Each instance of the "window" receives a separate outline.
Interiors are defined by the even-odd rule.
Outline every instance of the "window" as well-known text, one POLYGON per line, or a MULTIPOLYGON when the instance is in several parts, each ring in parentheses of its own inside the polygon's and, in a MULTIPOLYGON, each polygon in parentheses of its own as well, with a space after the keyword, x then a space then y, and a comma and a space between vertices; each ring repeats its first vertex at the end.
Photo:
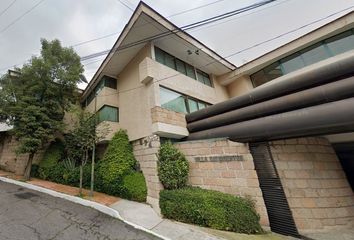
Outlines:
POLYGON ((176 59, 176 70, 181 73, 185 75, 187 75, 185 63, 182 61, 178 59, 176 59))
POLYGON ((354 47, 354 36, 352 30, 345 32, 333 37, 326 40, 325 42, 327 45, 332 55, 337 55, 353 49, 354 47))
POLYGON ((290 56, 285 58, 282 61, 281 59, 281 63, 283 70, 284 74, 286 74, 294 71, 304 67, 305 65, 300 54, 298 53, 291 55, 290 56))
POLYGON ((306 65, 310 65, 325 59, 329 58, 330 56, 324 45, 323 46, 320 42, 319 44, 316 44, 304 50, 302 56, 304 61, 306 65))
POLYGON ((200 70, 195 68, 189 64, 173 56, 166 52, 165 52, 157 47, 155 47, 155 57, 156 61, 169 67, 189 77, 199 81, 200 82, 211 87, 213 86, 210 78, 208 74, 200 70), (196 74, 196 70, 197 72, 197 77, 196 74))
POLYGON ((332 37, 325 40, 312 45, 298 52, 284 58, 270 65, 251 75, 251 79, 254 86, 255 87, 259 86, 267 82, 286 74, 297 70, 309 65, 313 64, 331 57, 354 49, 354 29, 344 32, 332 37))
POLYGON ((264 69, 264 73, 268 81, 272 80, 279 77, 283 75, 280 65, 277 61, 276 63, 274 63, 265 68, 264 69))
POLYGON ((184 113, 189 113, 205 108, 205 107, 211 105, 209 104, 201 101, 182 94, 173 91, 163 87, 160 87, 160 99, 161 107, 174 111, 184 113))
POLYGON ((198 102, 192 99, 188 99, 188 101, 189 111, 192 112, 199 110, 198 107, 198 102))
POLYGON ((178 112, 187 113, 187 108, 185 102, 185 98, 180 94, 170 90, 164 88, 160 88, 160 102, 162 107, 168 109, 178 112))
POLYGON ((107 87, 114 89, 117 89, 117 83, 116 79, 106 76, 104 76, 101 81, 104 82, 104 86, 107 87))
POLYGON ((97 85, 88 96, 86 99, 85 104, 85 106, 89 105, 92 101, 104 87, 108 87, 113 89, 117 89, 117 80, 113 78, 107 76, 103 76, 97 85))
POLYGON ((106 105, 104 105, 98 112, 98 118, 99 122, 105 121, 118 122, 119 122, 119 112, 118 108, 106 105))
POLYGON ((204 85, 212 86, 210 78, 208 74, 200 70, 197 70, 197 75, 198 81, 201 81, 199 82, 206 84, 204 85))
POLYGON ((194 79, 196 79, 196 76, 194 67, 188 64, 186 64, 186 75, 194 79))

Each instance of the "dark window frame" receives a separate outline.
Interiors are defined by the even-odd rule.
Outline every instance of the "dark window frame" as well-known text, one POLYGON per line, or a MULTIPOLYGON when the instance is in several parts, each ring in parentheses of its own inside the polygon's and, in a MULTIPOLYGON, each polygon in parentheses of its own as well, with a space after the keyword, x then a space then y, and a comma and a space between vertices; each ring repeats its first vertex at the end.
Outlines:
MULTIPOLYGON (((199 107, 199 103, 204 104, 206 108, 207 107, 212 105, 212 104, 196 98, 185 94, 167 87, 163 86, 164 85, 159 85, 159 91, 162 87, 163 88, 170 91, 174 92, 181 95, 183 97, 185 106, 187 111, 188 112, 184 114, 188 114, 192 112, 190 112, 189 104, 188 100, 190 99, 191 100, 196 101, 198 106, 198 110, 202 110, 199 107)), ((166 108, 164 108, 170 110, 171 111, 175 111, 167 108, 166 108)), ((160 103, 162 108, 163 108, 161 103, 160 101, 160 103)), ((160 92, 159 94, 161 94, 160 92)))
MULTIPOLYGON (((349 36, 353 36, 354 34, 354 28, 350 29, 342 32, 335 35, 322 40, 312 44, 282 58, 266 66, 250 75, 250 77, 253 87, 255 88, 264 84, 277 78, 271 79, 267 78, 267 73, 263 70, 265 69, 276 63, 278 63, 280 67, 282 74, 282 76, 288 74, 284 70, 283 62, 288 58, 291 58, 292 55, 298 55, 301 59, 304 66, 305 67, 316 63, 318 62, 310 63, 308 65, 304 59, 303 54, 311 50, 317 46, 323 46, 328 57, 326 59, 337 55, 339 54, 336 54, 329 48, 328 43, 334 42, 349 36), (255 79, 255 75, 261 72, 262 70, 267 82, 262 83, 262 84, 258 85, 254 82, 258 81, 255 79), (341 35, 346 37, 336 38, 338 39, 335 38, 341 35), (333 41, 328 41, 332 39, 337 39, 333 41)), ((317 62, 321 61, 323 60, 320 60, 317 62)))
POLYGON ((117 123, 121 122, 119 120, 119 107, 114 106, 106 104, 104 104, 104 106, 103 104, 95 114, 97 115, 97 119, 98 123, 105 122, 103 121, 112 122, 119 122, 117 123), (99 116, 100 111, 104 108, 106 107, 109 107, 117 109, 117 121, 113 121, 107 120, 100 121, 99 116))
POLYGON ((172 55, 167 52, 156 46, 154 46, 155 56, 155 60, 160 63, 166 66, 172 68, 168 65, 166 63, 166 55, 168 55, 170 57, 174 58, 174 68, 171 69, 173 69, 178 72, 201 83, 207 86, 214 88, 214 83, 210 74, 207 73, 180 59, 172 55), (209 84, 205 83, 204 77, 202 80, 199 80, 197 75, 198 71, 199 71, 208 78, 208 80, 209 84), (185 71, 184 73, 183 73, 177 69, 177 61, 183 63, 185 71), (194 77, 191 77, 191 76, 187 74, 187 66, 189 66, 193 68, 194 70, 194 77), (162 58, 162 62, 159 61, 156 56, 158 51, 159 52, 164 55, 159 57, 162 58))

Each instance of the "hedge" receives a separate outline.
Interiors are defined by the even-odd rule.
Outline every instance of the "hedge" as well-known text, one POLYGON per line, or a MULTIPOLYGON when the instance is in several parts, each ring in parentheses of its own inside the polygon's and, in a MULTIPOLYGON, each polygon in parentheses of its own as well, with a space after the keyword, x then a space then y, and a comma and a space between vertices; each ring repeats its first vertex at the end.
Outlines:
POLYGON ((181 189, 171 190, 162 190, 160 193, 160 209, 164 217, 187 223, 195 224, 206 227, 210 227, 216 229, 248 234, 261 233, 262 229, 259 223, 260 218, 255 209, 254 204, 251 200, 211 190, 207 190, 196 187, 186 187, 181 189))
MULTIPOLYGON (((137 162, 133 154, 133 149, 128 139, 127 133, 122 129, 115 134, 108 147, 103 159, 97 162, 95 168, 95 191, 98 191, 128 199, 142 202, 146 201, 147 191, 145 179, 142 173, 136 171, 137 162)), ((69 164, 68 160, 62 160, 64 150, 61 143, 54 143, 47 149, 42 161, 39 166, 33 165, 33 169, 31 176, 40 178, 58 183, 77 187, 79 186, 80 168, 74 164, 69 164)), ((91 164, 86 164, 83 168, 83 188, 90 188, 91 172, 91 164)))
POLYGON ((56 167, 58 163, 61 159, 63 157, 64 151, 64 147, 63 143, 59 140, 56 141, 51 143, 45 152, 43 158, 39 164, 38 173, 40 178, 45 179, 49 177, 48 173, 50 169, 56 167))
POLYGON ((178 150, 172 143, 168 141, 168 142, 161 144, 158 154, 158 173, 159 179, 165 189, 175 189, 180 188, 185 186, 188 180, 189 164, 183 153, 178 150))
POLYGON ((140 172, 133 172, 123 177, 123 190, 121 196, 123 198, 124 198, 140 202, 144 202, 146 201, 147 193, 147 189, 145 180, 144 175, 140 172))
POLYGON ((122 191, 122 187, 120 183, 123 179, 123 177, 132 171, 137 166, 137 162, 133 154, 132 146, 129 141, 127 133, 123 130, 119 130, 113 137, 110 142, 98 169, 98 176, 101 182, 104 191, 115 195, 119 195, 122 191))

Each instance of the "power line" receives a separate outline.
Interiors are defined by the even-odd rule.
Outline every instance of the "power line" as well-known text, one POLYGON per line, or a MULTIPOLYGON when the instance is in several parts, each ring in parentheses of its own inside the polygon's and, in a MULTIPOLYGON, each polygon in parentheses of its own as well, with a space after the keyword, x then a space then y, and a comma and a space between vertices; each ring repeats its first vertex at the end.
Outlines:
POLYGON ((219 23, 217 23, 207 26, 196 29, 194 29, 188 32, 195 32, 210 28, 215 26, 229 22, 234 21, 240 18, 254 14, 265 10, 285 3, 290 1, 292 0, 285 0, 278 3, 279 4, 274 4, 270 6, 262 8, 257 11, 253 11, 247 14, 244 14, 240 16, 230 19, 227 20, 219 23))
POLYGON ((133 9, 121 0, 116 0, 131 11, 135 11, 133 9))
MULTIPOLYGON (((206 7, 220 2, 224 1, 226 0, 218 0, 216 1, 202 5, 201 5, 197 7, 185 10, 181 12, 176 13, 168 16, 167 18, 175 17, 176 16, 189 12, 206 7)), ((68 46, 71 47, 75 47, 79 46, 92 42, 114 36, 122 32, 123 31, 118 31, 120 32, 116 32, 96 38, 81 42, 68 46)), ((5 67, 0 69, 0 71, 3 71, 8 69, 17 65, 20 65, 26 63, 26 61, 20 63, 5 67)), ((139 28, 149 24, 150 23, 147 23, 136 26, 139 27, 139 28)), ((160 20, 163 18, 160 18, 156 20, 160 20)), ((109 51, 108 49, 107 54, 109 51)))
MULTIPOLYGON (((197 7, 189 9, 173 14, 166 17, 167 19, 183 14, 196 10, 212 5, 226 0, 218 0, 207 4, 201 5, 197 7)), ((107 38, 113 36, 117 35, 123 31, 119 31, 117 32, 111 33, 103 36, 85 41, 75 44, 71 45, 71 47, 74 47, 82 45, 99 40, 107 38)), ((135 27, 138 28, 148 25, 150 23, 144 23, 142 24, 135 27)), ((162 19, 163 18, 158 18, 157 21, 162 19)))
POLYGON ((9 8, 11 8, 12 5, 16 3, 15 2, 18 0, 14 0, 8 5, 9 6, 5 8, 0 14, 1 17, 9 8))
POLYGON ((268 0, 266 1, 265 1, 254 4, 238 9, 222 14, 202 20, 191 24, 186 25, 182 27, 173 29, 174 30, 169 30, 153 36, 152 37, 148 37, 125 45, 123 45, 117 48, 113 48, 109 50, 106 50, 89 55, 82 57, 81 60, 85 60, 99 56, 104 55, 111 52, 114 52, 144 43, 161 38, 167 36, 192 29, 205 25, 239 14, 262 6, 270 3, 276 1, 274 0, 268 0))
POLYGON ((36 4, 21 15, 9 24, 4 28, 1 31, 0 29, 0 34, 4 32, 12 26, 17 22, 23 18, 24 16, 28 14, 42 3, 46 0, 42 0, 40 1, 36 4))
MULTIPOLYGON (((335 15, 348 10, 352 8, 354 8, 354 6, 353 6, 346 8, 336 12, 317 20, 304 25, 292 30, 273 38, 272 39, 275 39, 290 33, 294 32, 307 26, 311 25, 320 21, 331 17, 335 15)), ((141 88, 145 87, 144 85, 133 88, 119 91, 118 91, 115 93, 98 96, 96 97, 104 97, 121 93, 127 92, 141 88)), ((177 76, 182 75, 184 75, 181 73, 177 73, 160 79, 158 79, 153 83, 164 81, 177 76)), ((231 57, 239 53, 240 52, 245 51, 243 50, 236 52, 224 57, 226 59, 231 57)), ((222 60, 224 58, 219 58, 221 59, 211 61, 211 62, 202 66, 203 67, 205 67, 209 65, 218 61, 222 60)), ((233 76, 229 77, 224 80, 228 80, 232 78, 233 76)), ((269 42, 270 39, 267 40, 263 42, 269 42)))
POLYGON ((354 8, 354 6, 351 6, 349 7, 336 12, 324 17, 311 22, 289 31, 281 34, 274 37, 258 43, 231 54, 226 56, 225 58, 228 58, 236 55, 241 53, 259 46, 274 40, 282 37, 289 34, 297 31, 306 27, 324 20, 329 18, 340 13, 348 10, 354 8))

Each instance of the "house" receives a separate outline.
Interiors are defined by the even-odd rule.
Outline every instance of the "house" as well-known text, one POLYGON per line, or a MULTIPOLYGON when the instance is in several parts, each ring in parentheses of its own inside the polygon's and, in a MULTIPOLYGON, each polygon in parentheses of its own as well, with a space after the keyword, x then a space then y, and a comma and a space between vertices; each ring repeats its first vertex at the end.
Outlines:
MULTIPOLYGON (((148 187, 148 202, 158 211, 159 192, 162 188, 157 175, 157 154, 160 143, 170 138, 184 152, 190 162, 190 184, 233 194, 248 195, 255 199, 262 225, 271 227, 272 231, 295 236, 308 233, 348 227, 354 219, 354 196, 345 173, 351 170, 342 167, 349 161, 341 164, 337 157, 349 152, 354 141, 353 109, 347 109, 343 103, 333 108, 340 112, 346 111, 348 118, 326 118, 320 127, 296 129, 291 134, 286 132, 290 125, 279 126, 279 135, 263 131, 268 120, 272 124, 272 116, 291 114, 293 110, 303 110, 307 107, 315 107, 314 111, 301 112, 316 125, 317 120, 314 114, 327 103, 340 101, 351 102, 353 97, 354 41, 354 12, 347 14, 238 68, 193 37, 176 26, 141 1, 126 26, 82 95, 82 105, 89 111, 98 113, 100 121, 109 125, 113 132, 98 147, 101 153, 114 132, 120 128, 126 129, 133 146, 135 155, 145 176, 148 187), (307 99, 309 95, 291 96, 306 89, 315 97, 307 99), (272 184, 266 184, 269 179, 261 174, 273 172, 272 184), (304 96, 309 103, 299 104, 304 96), (299 78, 302 85, 293 84, 299 78), (257 104, 261 104, 261 111, 257 108, 257 104), (328 124, 337 120, 338 124, 328 124), (262 169, 266 164, 270 169, 262 169), (335 87, 327 85, 334 82, 335 87)), ((353 151, 349 158, 353 159, 353 151)))

